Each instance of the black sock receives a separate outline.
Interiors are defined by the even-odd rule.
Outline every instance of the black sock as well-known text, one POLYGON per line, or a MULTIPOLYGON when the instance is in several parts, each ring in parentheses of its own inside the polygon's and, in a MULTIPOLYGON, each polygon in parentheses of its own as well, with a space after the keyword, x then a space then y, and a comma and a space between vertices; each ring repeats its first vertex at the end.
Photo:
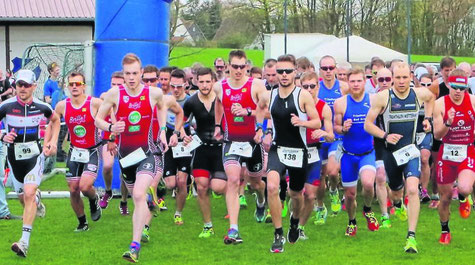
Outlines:
POLYGON ((275 230, 275 234, 282 235, 283 235, 283 230, 281 226, 280 228, 276 228, 275 230))
POLYGON ((407 238, 411 237, 415 238, 415 232, 411 231, 408 231, 407 236, 407 238))
POLYGON ((357 223, 355 218, 351 220, 349 220, 349 225, 356 225, 357 223))
POLYGON ((366 214, 367 213, 371 211, 371 207, 366 207, 368 206, 364 205, 363 210, 366 214))
POLYGON ((441 221, 440 224, 441 224, 441 228, 442 232, 446 232, 449 233, 450 231, 448 224, 449 222, 450 221, 444 222, 441 221))
POLYGON ((402 201, 394 201, 393 204, 396 208, 401 208, 402 206, 402 201))
POLYGON ((120 205, 123 206, 127 206, 127 201, 120 201, 120 205))
POLYGON ((106 190, 105 193, 109 195, 111 198, 112 196, 112 190, 106 190))
POLYGON ((299 221, 298 217, 297 219, 293 218, 293 216, 291 216, 290 221, 291 226, 298 226, 299 222, 299 221))
POLYGON ((147 230, 151 229, 150 228, 150 226, 148 225, 144 225, 144 228, 147 230))
POLYGON ((86 224, 87 223, 86 216, 84 215, 80 217, 78 217, 79 224, 82 225, 86 224))
POLYGON ((460 201, 461 201, 465 200, 465 196, 464 196, 460 193, 458 193, 458 197, 460 201))
POLYGON ((91 200, 90 198, 89 200, 90 208, 93 209, 97 208, 96 207, 96 201, 97 197, 93 197, 95 198, 91 200))

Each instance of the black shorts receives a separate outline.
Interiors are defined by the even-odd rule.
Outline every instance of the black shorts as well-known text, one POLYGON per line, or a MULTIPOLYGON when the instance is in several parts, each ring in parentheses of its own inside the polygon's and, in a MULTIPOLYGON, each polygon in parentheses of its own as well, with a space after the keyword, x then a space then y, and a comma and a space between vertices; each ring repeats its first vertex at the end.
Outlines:
POLYGON ((308 157, 307 151, 305 148, 304 151, 303 160, 301 168, 290 167, 283 164, 280 160, 277 153, 277 146, 272 145, 269 151, 268 156, 267 172, 274 171, 278 172, 280 176, 281 180, 286 177, 286 172, 288 172, 289 180, 289 188, 293 191, 300 191, 303 189, 307 179, 307 173, 309 169, 307 156, 308 157))
POLYGON ((163 162, 162 155, 153 154, 147 151, 147 158, 136 164, 126 168, 120 167, 122 174, 123 180, 129 187, 135 183, 136 179, 136 175, 141 174, 147 174, 154 178, 157 173, 163 172, 163 162))
POLYGON ((262 171, 264 167, 263 162, 264 164, 264 150, 261 144, 257 144, 252 141, 249 142, 253 149, 251 157, 246 157, 234 154, 228 154, 231 146, 232 142, 228 142, 224 143, 223 148, 223 155, 222 159, 224 167, 226 167, 229 165, 237 165, 241 166, 245 162, 247 169, 252 176, 256 175, 262 171))
POLYGON ((79 180, 82 175, 88 175, 96 178, 98 173, 99 163, 99 157, 100 155, 99 150, 103 146, 89 150, 89 162, 87 163, 75 162, 71 161, 72 148, 69 150, 67 159, 66 164, 69 170, 66 174, 66 178, 68 182, 71 181, 75 181, 79 180))
POLYGON ((222 159, 222 144, 217 144, 212 146, 204 144, 195 149, 193 153, 192 166, 192 174, 195 178, 198 177, 212 177, 221 179, 226 180, 226 176, 224 173, 224 169, 222 159))
POLYGON ((433 139, 431 151, 434 152, 439 152, 440 147, 442 143, 442 142, 434 138, 433 139))
POLYGON ((412 159, 407 163, 403 165, 398 166, 392 152, 386 149, 383 149, 383 156, 382 156, 388 180, 388 184, 391 190, 396 191, 401 190, 404 186, 404 179, 410 176, 420 178, 420 174, 421 166, 420 157, 412 159))
POLYGON ((374 138, 374 150, 375 148, 376 161, 381 160, 383 160, 382 155, 383 157, 383 150, 386 149, 385 141, 382 139, 378 138, 374 138))
POLYGON ((173 156, 173 152, 171 147, 169 147, 169 148, 165 154, 164 159, 164 178, 172 176, 176 176, 176 175, 178 171, 183 172, 189 175, 191 166, 192 157, 184 157, 174 158, 173 156))

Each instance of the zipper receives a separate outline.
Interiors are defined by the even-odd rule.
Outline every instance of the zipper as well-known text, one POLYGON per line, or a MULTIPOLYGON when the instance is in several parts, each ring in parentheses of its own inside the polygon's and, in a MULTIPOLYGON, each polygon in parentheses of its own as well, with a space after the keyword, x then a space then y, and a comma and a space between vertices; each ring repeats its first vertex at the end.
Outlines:
MULTIPOLYGON (((27 131, 26 121, 25 123, 24 132, 23 143, 27 142, 26 141, 26 129, 27 131)), ((28 115, 27 114, 28 109, 27 108, 27 104, 25 104, 25 121, 28 115)))

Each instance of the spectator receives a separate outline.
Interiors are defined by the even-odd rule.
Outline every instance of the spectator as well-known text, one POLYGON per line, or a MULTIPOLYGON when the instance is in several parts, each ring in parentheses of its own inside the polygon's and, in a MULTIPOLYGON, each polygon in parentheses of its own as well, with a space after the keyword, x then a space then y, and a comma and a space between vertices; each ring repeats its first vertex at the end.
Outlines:
POLYGON ((226 63, 224 59, 219 57, 215 59, 214 64, 215 71, 217 79, 220 80, 224 78, 224 74, 226 66, 226 63))
POLYGON ((297 73, 301 73, 300 74, 305 72, 310 71, 311 64, 310 60, 306 57, 302 56, 304 57, 301 57, 296 60, 297 68, 297 73))
POLYGON ((5 100, 10 96, 8 95, 12 95, 14 90, 13 89, 11 86, 8 78, 4 76, 2 71, 0 69, 0 102, 1 102, 5 100))
POLYGON ((47 69, 50 75, 47 81, 45 82, 43 91, 44 93, 44 101, 47 103, 51 104, 52 100, 52 96, 54 92, 60 89, 58 85, 58 78, 60 73, 60 69, 57 63, 53 62, 48 65, 47 69))
POLYGON ((341 81, 346 82, 348 81, 348 74, 352 66, 350 63, 346 62, 342 63, 337 64, 337 79, 341 81))

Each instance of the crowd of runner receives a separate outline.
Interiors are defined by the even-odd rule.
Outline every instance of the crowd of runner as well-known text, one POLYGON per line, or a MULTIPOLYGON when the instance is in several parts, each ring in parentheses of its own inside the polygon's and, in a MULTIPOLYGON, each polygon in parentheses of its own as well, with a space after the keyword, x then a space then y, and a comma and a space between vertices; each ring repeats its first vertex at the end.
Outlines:
POLYGON ((276 59, 267 59, 263 68, 253 67, 242 50, 232 50, 228 59, 216 58, 213 70, 197 63, 189 68, 143 66, 136 54, 126 54, 122 60, 122 70, 111 75, 111 88, 98 98, 86 94, 85 76, 79 72, 73 72, 67 78, 68 97, 60 97, 51 108, 51 96, 45 94, 45 103, 32 96, 37 85, 35 74, 29 70, 18 70, 15 81, 15 96, 4 100, 0 105, 0 115, 6 131, 0 135, 0 140, 7 145, 7 162, 14 189, 24 207, 21 239, 10 247, 17 255, 26 257, 35 216, 44 217, 46 210, 39 190, 46 158, 60 152, 62 120, 70 140, 70 148, 66 155, 67 175, 71 206, 78 222, 75 232, 88 231, 89 227, 81 194, 89 200, 90 220, 98 221, 112 198, 112 167, 115 159, 119 159, 122 188, 119 210, 121 215, 129 215, 127 200, 129 193, 134 203, 132 243, 122 258, 137 263, 142 245, 150 240, 150 225, 159 210, 167 210, 164 194, 171 189, 176 202, 174 220, 175 225, 185 225, 182 213, 189 193, 195 192, 203 221, 203 228, 198 238, 208 238, 215 235, 209 195, 225 197, 229 227, 224 237, 224 244, 243 244, 238 224, 240 209, 248 206, 244 192, 247 186, 256 195, 254 217, 257 222, 273 223, 275 230, 270 249, 273 253, 283 252, 285 242, 293 243, 306 239, 305 226, 311 220, 318 225, 325 225, 329 214, 336 215, 346 210, 348 223, 341 233, 351 237, 357 234, 357 193, 360 180, 363 203, 362 214, 370 231, 391 228, 391 214, 403 221, 409 221, 404 252, 417 253, 416 231, 421 202, 438 209, 441 227, 440 244, 450 244, 449 207, 452 200, 458 200, 460 217, 468 219, 473 203, 471 198, 475 179, 474 159, 475 97, 472 93, 475 75, 475 67, 463 62, 458 67, 451 57, 441 59, 440 67, 422 64, 410 65, 398 60, 386 62, 376 57, 364 68, 353 67, 348 63, 338 64, 332 56, 321 57, 316 68, 307 58, 283 55, 276 59), (106 189, 101 197, 95 188, 94 184, 101 166, 106 189), (44 137, 40 137, 41 120, 45 118, 49 121, 44 137), (283 229, 283 218, 288 216, 291 224, 285 236, 283 229), (381 216, 377 216, 371 207, 374 200, 378 200, 381 216), (324 202, 327 191, 331 202, 328 209, 324 202))

